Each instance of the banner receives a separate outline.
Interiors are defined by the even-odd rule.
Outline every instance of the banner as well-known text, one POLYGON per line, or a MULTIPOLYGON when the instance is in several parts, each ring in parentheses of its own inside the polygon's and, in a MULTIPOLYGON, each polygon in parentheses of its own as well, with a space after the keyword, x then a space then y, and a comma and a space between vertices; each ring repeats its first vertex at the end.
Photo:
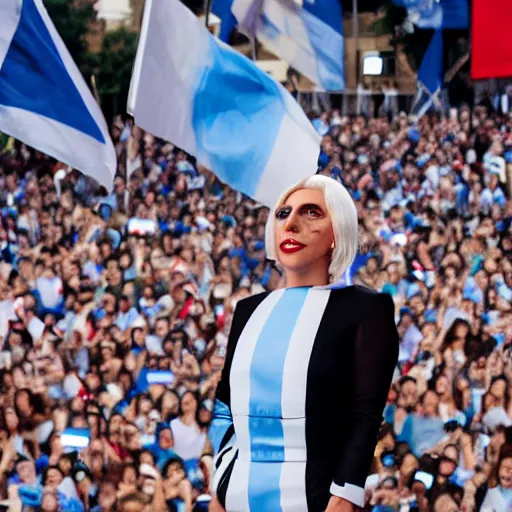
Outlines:
POLYGON ((473 79, 495 78, 512 76, 512 47, 510 33, 510 27, 512 19, 512 0, 473 0, 472 23, 472 39, 471 74, 473 79))

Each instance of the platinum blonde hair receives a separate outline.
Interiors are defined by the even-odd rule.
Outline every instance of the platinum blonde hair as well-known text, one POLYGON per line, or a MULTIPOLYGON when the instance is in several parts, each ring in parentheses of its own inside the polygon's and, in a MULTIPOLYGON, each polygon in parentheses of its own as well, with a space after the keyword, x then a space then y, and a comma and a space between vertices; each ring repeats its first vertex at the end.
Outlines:
POLYGON ((321 175, 314 175, 300 182, 284 191, 270 212, 266 225, 265 236, 266 255, 268 259, 279 263, 275 243, 275 213, 285 202, 292 193, 301 189, 315 189, 323 191, 325 203, 333 226, 334 240, 335 246, 329 268, 329 272, 332 282, 338 281, 346 270, 351 266, 357 254, 359 242, 358 223, 358 218, 356 206, 346 188, 340 183, 332 178, 321 175))

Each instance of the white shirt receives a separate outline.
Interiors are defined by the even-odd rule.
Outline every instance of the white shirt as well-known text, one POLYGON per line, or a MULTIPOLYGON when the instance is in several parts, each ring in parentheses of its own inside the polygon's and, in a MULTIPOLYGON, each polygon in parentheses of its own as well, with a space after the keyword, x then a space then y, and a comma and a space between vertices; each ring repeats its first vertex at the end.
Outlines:
POLYGON ((201 433, 195 424, 186 425, 178 418, 171 421, 170 426, 173 434, 174 442, 174 450, 183 460, 199 459, 202 454, 206 440, 206 433, 201 433))
POLYGON ((47 308, 54 308, 58 306, 62 299, 63 286, 62 281, 59 277, 48 278, 46 277, 41 277, 36 280, 36 287, 40 295, 43 306, 47 308))

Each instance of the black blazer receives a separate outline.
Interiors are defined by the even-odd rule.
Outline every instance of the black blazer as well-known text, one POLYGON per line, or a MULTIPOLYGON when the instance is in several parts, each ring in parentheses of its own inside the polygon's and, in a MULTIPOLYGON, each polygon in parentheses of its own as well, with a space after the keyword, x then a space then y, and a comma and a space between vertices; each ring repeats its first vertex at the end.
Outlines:
MULTIPOLYGON (((373 457, 382 416, 398 355, 398 335, 394 320, 394 304, 391 297, 360 286, 351 286, 331 290, 315 336, 307 370, 305 421, 307 455, 305 484, 308 511, 324 511, 333 493, 355 502, 354 494, 361 496, 373 457)), ((251 315, 267 296, 268 292, 244 299, 237 304, 231 328, 223 372, 217 391, 217 402, 230 407, 230 374, 238 340, 251 315)), ((216 490, 222 504, 229 482, 229 468, 216 490)), ((233 432, 232 426, 223 437, 218 450, 226 446, 233 432)), ((215 413, 212 425, 220 418, 215 413)))

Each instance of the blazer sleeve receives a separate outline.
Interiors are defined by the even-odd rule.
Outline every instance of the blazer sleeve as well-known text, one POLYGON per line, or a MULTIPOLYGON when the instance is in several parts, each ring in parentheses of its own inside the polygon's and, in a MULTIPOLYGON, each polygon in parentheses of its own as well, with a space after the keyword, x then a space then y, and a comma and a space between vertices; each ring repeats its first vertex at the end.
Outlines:
POLYGON ((358 506, 363 508, 365 499, 364 487, 374 454, 378 433, 383 419, 382 415, 398 357, 398 334, 394 319, 394 305, 391 297, 387 294, 372 294, 365 307, 356 337, 354 355, 354 377, 351 404, 345 417, 348 424, 348 435, 343 441, 343 446, 330 490, 331 494, 344 498, 358 506))

